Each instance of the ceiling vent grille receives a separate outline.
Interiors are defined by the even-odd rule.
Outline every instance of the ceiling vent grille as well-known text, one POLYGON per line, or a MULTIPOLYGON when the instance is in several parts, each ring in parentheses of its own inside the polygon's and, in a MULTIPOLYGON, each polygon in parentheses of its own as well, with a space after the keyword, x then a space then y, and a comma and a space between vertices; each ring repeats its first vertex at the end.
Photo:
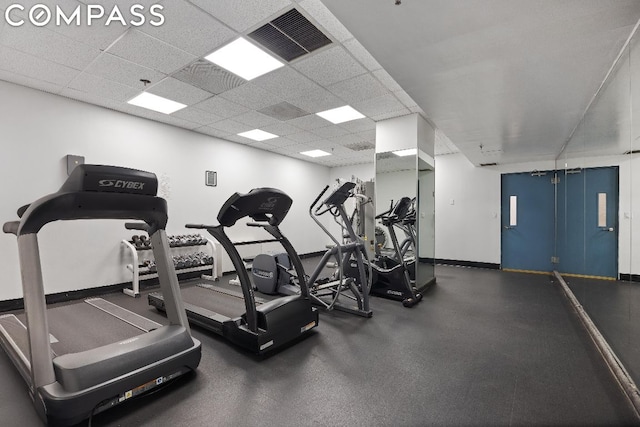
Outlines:
POLYGON ((356 151, 364 151, 368 150, 373 149, 375 148, 375 144, 365 141, 361 141, 363 142, 358 142, 345 145, 345 147, 351 150, 356 151))
POLYGON ((632 150, 629 150, 623 153, 625 155, 636 154, 640 153, 640 150, 636 149, 632 150))
POLYGON ((172 76, 179 80, 205 90, 214 94, 219 94, 246 83, 245 80, 206 60, 200 59, 182 69, 172 76))
POLYGON ((276 119, 280 121, 285 121, 304 116, 308 115, 309 113, 287 102, 283 102, 263 108, 257 111, 268 116, 276 119))
POLYGON ((480 163, 481 168, 482 167, 493 166, 497 166, 497 163, 496 162, 493 162, 489 163, 480 163))
POLYGON ((316 27, 296 9, 292 9, 252 32, 248 34, 248 36, 285 60, 289 62, 331 43, 330 39, 316 27))

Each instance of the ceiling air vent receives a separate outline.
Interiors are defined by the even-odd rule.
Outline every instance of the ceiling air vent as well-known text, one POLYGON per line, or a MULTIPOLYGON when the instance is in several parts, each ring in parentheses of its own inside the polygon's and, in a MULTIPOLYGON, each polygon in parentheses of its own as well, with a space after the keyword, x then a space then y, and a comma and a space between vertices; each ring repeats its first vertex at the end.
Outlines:
POLYGON ((625 155, 633 154, 637 154, 640 153, 640 150, 636 150, 638 149, 634 150, 629 150, 623 153, 625 155))
POLYGON ((219 94, 246 83, 245 80, 206 60, 200 59, 182 69, 173 75, 173 77, 184 82, 205 90, 214 94, 219 94))
POLYGON ((285 121, 304 116, 308 115, 309 113, 287 102, 283 102, 263 108, 257 111, 266 115, 276 119, 280 121, 285 121))
POLYGON ((491 166, 497 166, 497 163, 496 162, 493 162, 489 163, 480 163, 481 168, 482 167, 491 166))
POLYGON ((376 147, 373 143, 365 141, 361 141, 363 142, 358 142, 350 144, 345 145, 345 147, 354 151, 363 151, 373 149, 376 147))
POLYGON ((331 43, 330 39, 316 27, 296 9, 292 9, 277 18, 248 34, 250 38, 259 43, 288 62, 331 43))

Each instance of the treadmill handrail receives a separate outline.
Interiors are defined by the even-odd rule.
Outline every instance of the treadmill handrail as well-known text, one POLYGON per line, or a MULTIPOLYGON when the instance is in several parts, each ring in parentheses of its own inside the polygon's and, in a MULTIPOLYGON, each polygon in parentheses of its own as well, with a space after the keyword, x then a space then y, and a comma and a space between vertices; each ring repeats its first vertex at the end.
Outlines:
POLYGON ((248 329, 252 332, 257 332, 258 328, 255 298, 249 277, 243 261, 240 255, 232 242, 224 231, 224 225, 212 226, 208 226, 204 227, 223 247, 230 258, 240 280, 245 306, 245 314, 248 329))

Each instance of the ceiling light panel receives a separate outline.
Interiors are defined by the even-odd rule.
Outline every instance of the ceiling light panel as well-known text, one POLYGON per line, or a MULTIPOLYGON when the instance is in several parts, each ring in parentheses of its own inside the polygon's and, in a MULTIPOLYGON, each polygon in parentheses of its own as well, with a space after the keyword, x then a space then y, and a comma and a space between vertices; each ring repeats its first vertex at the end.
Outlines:
POLYGON ((332 123, 337 124, 357 119, 364 118, 365 116, 350 106, 346 106, 340 107, 334 109, 328 110, 322 112, 316 113, 319 116, 332 123))
POLYGON ((408 156, 415 155, 417 154, 417 150, 416 148, 410 148, 412 149, 407 149, 395 151, 392 152, 397 156, 404 157, 408 156))
POLYGON ((187 105, 165 98, 146 92, 144 92, 127 102, 130 104, 166 114, 170 114, 186 107, 187 105))
POLYGON ((322 150, 316 149, 317 150, 313 150, 302 152, 300 152, 300 154, 311 157, 315 158, 320 157, 328 156, 331 154, 322 150))
POLYGON ((283 63, 243 38, 239 38, 205 57, 205 59, 241 77, 246 80, 250 80, 283 66, 283 63))
POLYGON ((236 135, 243 137, 251 139, 257 141, 262 141, 272 139, 279 136, 259 129, 255 129, 250 131, 239 133, 236 135))

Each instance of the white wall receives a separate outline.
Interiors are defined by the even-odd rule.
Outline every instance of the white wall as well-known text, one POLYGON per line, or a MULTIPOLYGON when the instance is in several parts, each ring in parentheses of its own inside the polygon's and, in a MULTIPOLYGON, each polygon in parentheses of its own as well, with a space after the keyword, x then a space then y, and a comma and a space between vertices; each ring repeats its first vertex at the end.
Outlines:
MULTIPOLYGON (((70 154, 85 156, 86 162, 131 167, 156 173, 164 184, 163 189, 169 204, 168 234, 185 234, 194 232, 183 227, 187 223, 216 223, 217 212, 226 199, 235 191, 245 192, 255 187, 267 186, 280 188, 291 196, 294 202, 288 217, 282 224, 282 229, 300 253, 313 252, 324 248, 325 240, 321 231, 308 217, 307 210, 316 195, 315 189, 320 189, 329 182, 329 168, 236 144, 182 129, 0 81, 0 173, 4 184, 0 206, 0 222, 15 220, 17 208, 58 189, 66 177, 65 155, 70 154), (218 187, 208 187, 204 185, 205 170, 218 171, 218 187)), ((125 230, 120 221, 75 221, 49 224, 39 234, 47 292, 52 293, 124 282, 130 280, 123 266, 122 251, 119 242, 135 233, 125 230)), ((0 300, 22 297, 15 236, 2 234, 0 240, 0 300)), ((231 238, 237 240, 265 238, 265 232, 239 227, 230 231, 231 238)), ((226 271, 231 269, 229 264, 223 266, 226 271)))
POLYGON ((451 154, 437 157, 435 168, 435 190, 436 258, 491 263, 500 263, 500 171, 476 167, 461 154, 451 154))

